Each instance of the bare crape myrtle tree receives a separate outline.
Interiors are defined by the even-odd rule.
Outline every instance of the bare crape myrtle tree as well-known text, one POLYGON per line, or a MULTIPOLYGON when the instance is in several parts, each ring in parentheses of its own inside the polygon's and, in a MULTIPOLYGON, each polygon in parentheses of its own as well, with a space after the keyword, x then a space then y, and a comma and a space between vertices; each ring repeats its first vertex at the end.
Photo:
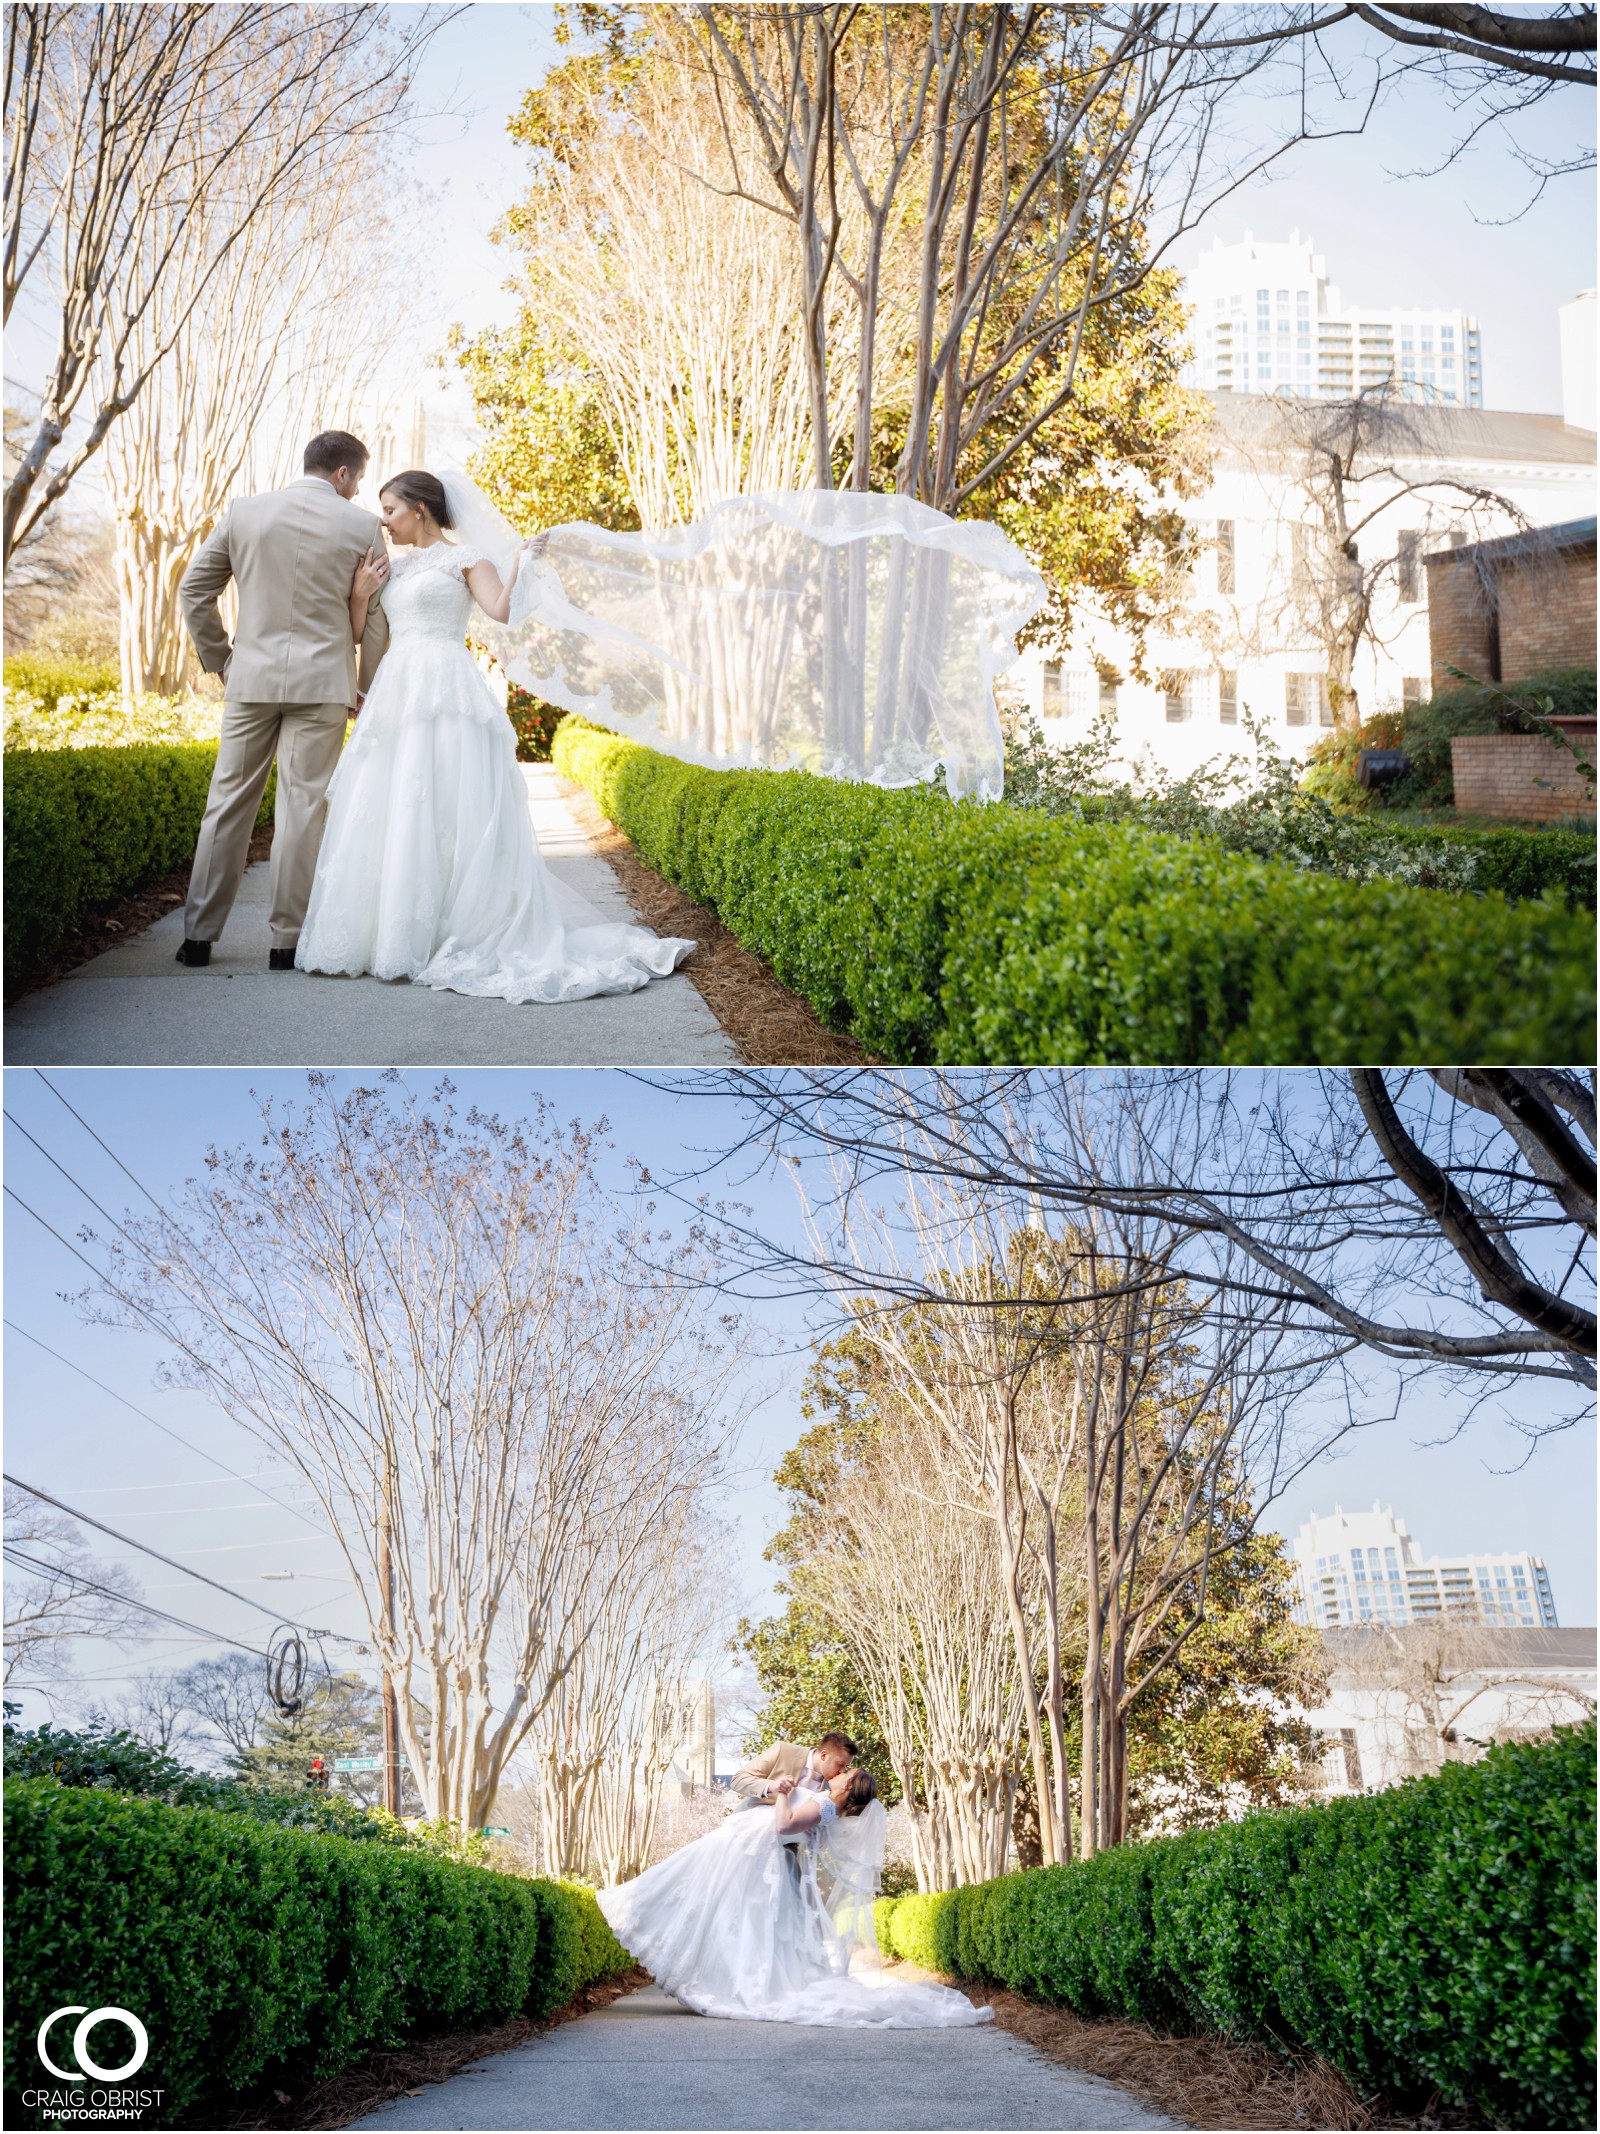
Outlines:
MULTIPOLYGON (((1127 1070, 1051 1073, 1022 1070, 734 1072, 730 1085, 748 1104, 748 1127, 729 1162, 824 1153, 840 1166, 831 1217, 846 1221, 864 1196, 910 1177, 948 1181, 1067 1226, 1091 1214, 1159 1217, 1187 1242, 1173 1260, 1178 1277, 1209 1278, 1212 1250, 1231 1254, 1230 1286, 1281 1305, 1294 1325, 1324 1333, 1348 1354, 1446 1372, 1470 1398, 1515 1392, 1507 1419, 1531 1438, 1587 1413, 1595 1379, 1596 1094, 1591 1072, 1551 1068, 1355 1069, 1344 1071, 1127 1070)), ((805 1258, 747 1227, 739 1231, 742 1281, 859 1280, 849 1262, 815 1246, 805 1258)), ((885 1293, 917 1294, 885 1270, 885 1293)))
MULTIPOLYGON (((892 1745, 900 1706, 923 1724, 900 1777, 906 1795, 927 1798, 936 1827, 923 1886, 1000 1872, 1019 1741, 1030 1768, 1041 1858, 1053 1864, 1121 1843, 1128 1831, 1130 1715, 1205 1622, 1213 1577, 1288 1483, 1350 1426, 1345 1406, 1315 1397, 1340 1345, 1256 1291, 1230 1248, 1203 1262, 1161 1211, 1085 1210, 1053 1235, 1042 1215, 974 1184, 911 1175, 889 1209, 854 1194, 841 1224, 813 1221, 813 1269, 847 1298, 850 1347, 872 1376, 880 1426, 806 1575, 806 1592, 853 1647, 892 1745), (935 1724, 948 1700, 962 1724, 935 1724), (955 1667, 934 1664, 945 1647, 961 1655, 955 1667)), ((1114 1116, 1080 1123, 1079 1159, 1105 1170, 1115 1163, 1114 1116)))
MULTIPOLYGON (((274 254, 283 270, 280 297, 296 280, 291 254, 307 239, 306 208, 322 199, 309 242, 320 251, 339 222, 339 191, 359 168, 373 178, 383 144, 406 100, 413 63, 448 13, 427 5, 398 11, 356 4, 188 4, 54 5, 26 2, 6 10, 5 323, 19 302, 56 323, 37 382, 37 413, 6 471, 4 559, 62 497, 150 385, 199 316, 223 314, 241 292, 237 254, 253 255, 243 288, 261 283, 274 254)), ((270 304, 262 304, 256 320, 269 333, 270 304)))
POLYGON ((156 1334, 170 1346, 172 1380, 202 1391, 292 1468, 313 1496, 350 1573, 396 1707, 403 1748, 428 1816, 481 1828, 510 1758, 573 1682, 587 1682, 618 1591, 692 1541, 726 1441, 716 1406, 738 1356, 733 1321, 706 1314, 702 1252, 652 1236, 657 1272, 641 1276, 640 1237, 598 1185, 594 1137, 539 1110, 521 1125, 456 1108, 449 1083, 423 1102, 390 1078, 342 1097, 316 1075, 303 1110, 264 1106, 260 1144, 210 1154, 205 1175, 153 1218, 129 1219, 107 1246, 104 1281, 85 1301, 99 1319, 156 1334))

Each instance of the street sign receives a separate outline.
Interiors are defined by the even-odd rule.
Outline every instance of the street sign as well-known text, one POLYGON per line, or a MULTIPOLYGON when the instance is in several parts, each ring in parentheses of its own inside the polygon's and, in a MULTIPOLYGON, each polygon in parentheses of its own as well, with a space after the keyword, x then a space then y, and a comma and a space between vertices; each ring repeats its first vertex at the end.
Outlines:
POLYGON ((509 1826, 484 1826, 484 1834, 490 1836, 509 1836, 513 1834, 509 1826))
POLYGON ((376 1771, 384 1769, 384 1759, 380 1757, 362 1757, 360 1758, 339 1758, 334 1760, 333 1768, 338 1772, 376 1771))

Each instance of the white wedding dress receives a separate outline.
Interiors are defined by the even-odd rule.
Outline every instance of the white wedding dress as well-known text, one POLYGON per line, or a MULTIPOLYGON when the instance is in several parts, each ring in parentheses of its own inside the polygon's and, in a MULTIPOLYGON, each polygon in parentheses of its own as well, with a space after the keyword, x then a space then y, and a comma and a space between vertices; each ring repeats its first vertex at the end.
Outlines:
MULTIPOLYGON (((953 1989, 885 1978, 877 1967, 875 1941, 865 1948, 842 1937, 818 1888, 818 1842, 836 1813, 831 1801, 823 1803, 822 1820, 788 1849, 780 1842, 772 1811, 754 1807, 730 1813, 721 1826, 627 1882, 598 1891, 599 1906, 620 1942, 666 1992, 702 2015, 810 2025, 909 2028, 967 2027, 993 2018, 953 1989)), ((862 1936, 870 1934, 870 1902, 852 1907, 862 1936)))
POLYGON ((521 1003, 556 1003, 635 990, 675 969, 696 944, 608 921, 550 875, 537 848, 509 720, 465 645, 473 598, 463 573, 482 558, 476 548, 441 542, 397 553, 382 597, 391 641, 330 785, 327 821, 296 964, 307 971, 377 977, 521 1003))

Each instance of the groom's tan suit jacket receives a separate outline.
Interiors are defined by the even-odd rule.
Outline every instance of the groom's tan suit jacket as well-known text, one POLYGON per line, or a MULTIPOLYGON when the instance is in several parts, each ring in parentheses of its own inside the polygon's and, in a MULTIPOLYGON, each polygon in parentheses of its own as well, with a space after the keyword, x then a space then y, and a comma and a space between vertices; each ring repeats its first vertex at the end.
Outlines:
POLYGON ((805 1775, 811 1752, 806 1745, 779 1741, 734 1774, 731 1783, 734 1792, 745 1799, 756 1800, 769 1798, 767 1788, 771 1781, 785 1776, 799 1780, 805 1775))
POLYGON ((350 629, 349 600, 357 567, 368 549, 383 553, 380 521, 310 474, 277 491, 237 500, 202 546, 179 586, 185 621, 204 670, 225 677, 225 711, 221 741, 193 866, 184 927, 189 939, 213 941, 221 934, 242 880, 252 830, 274 754, 278 761, 270 920, 273 948, 294 949, 309 899, 325 816, 326 791, 341 750, 347 719, 387 647, 388 630, 379 599, 370 604, 359 660, 350 629), (218 608, 230 580, 238 591, 238 624, 231 643, 218 608))

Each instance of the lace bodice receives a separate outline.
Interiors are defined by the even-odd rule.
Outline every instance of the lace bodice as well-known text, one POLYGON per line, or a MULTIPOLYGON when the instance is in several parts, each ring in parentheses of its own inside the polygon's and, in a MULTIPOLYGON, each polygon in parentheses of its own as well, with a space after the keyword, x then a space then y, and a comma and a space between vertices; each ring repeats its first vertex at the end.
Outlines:
POLYGON ((463 643, 474 599, 465 581, 465 571, 484 559, 477 550, 456 543, 440 542, 426 548, 402 550, 394 555, 382 602, 393 642, 406 637, 424 637, 457 644, 463 643))

